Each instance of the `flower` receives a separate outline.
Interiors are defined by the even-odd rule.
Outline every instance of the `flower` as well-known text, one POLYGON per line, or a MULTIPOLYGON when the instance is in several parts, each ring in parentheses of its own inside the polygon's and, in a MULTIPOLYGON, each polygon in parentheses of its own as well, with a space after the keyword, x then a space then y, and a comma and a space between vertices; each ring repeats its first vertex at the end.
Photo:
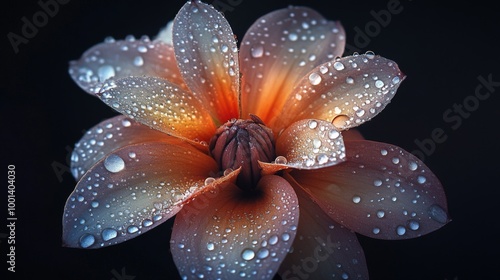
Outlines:
POLYGON ((368 278, 364 255, 355 233, 382 239, 403 239, 417 237, 435 230, 449 222, 445 195, 439 180, 418 158, 394 145, 364 140, 353 128, 373 118, 388 104, 405 77, 393 61, 370 53, 341 57, 345 44, 344 31, 340 23, 326 20, 317 12, 305 7, 290 7, 272 12, 257 20, 242 39, 239 50, 230 26, 223 16, 211 6, 197 1, 190 1, 182 7, 173 22, 154 39, 129 37, 124 40, 107 39, 86 52, 80 60, 71 63, 69 72, 78 85, 122 114, 102 122, 89 130, 76 145, 71 158, 71 170, 78 183, 66 203, 63 218, 63 241, 66 247, 98 248, 120 243, 144 233, 175 216, 170 249, 182 278, 225 278, 246 277, 271 279, 277 272, 287 279, 306 278, 319 279, 326 275, 363 279, 368 278))

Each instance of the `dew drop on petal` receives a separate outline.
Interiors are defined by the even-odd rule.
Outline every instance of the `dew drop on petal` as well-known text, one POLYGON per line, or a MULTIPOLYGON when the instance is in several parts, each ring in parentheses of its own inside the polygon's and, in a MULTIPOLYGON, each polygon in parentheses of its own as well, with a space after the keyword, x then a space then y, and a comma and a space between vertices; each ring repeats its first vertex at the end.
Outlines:
POLYGON ((251 49, 251 56, 254 58, 259 58, 263 56, 264 52, 264 50, 262 46, 257 46, 252 48, 251 49))
POLYGON ((417 178, 417 182, 420 184, 424 184, 426 181, 426 177, 425 177, 421 175, 420 174, 417 178))
POLYGON ((345 67, 343 63, 339 61, 338 61, 334 63, 333 66, 336 70, 340 71, 344 69, 345 67))
POLYGON ((440 206, 436 204, 434 204, 429 207, 428 212, 431 218, 436 221, 443 224, 447 222, 448 218, 448 216, 445 210, 440 206))
POLYGON ((80 246, 83 248, 87 248, 91 246, 95 243, 95 237, 91 234, 85 234, 81 236, 80 241, 80 246))
POLYGON ((107 157, 104 162, 104 166, 109 172, 116 173, 122 171, 125 167, 125 163, 123 159, 121 157, 114 154, 112 154, 107 157))
POLYGON ((378 88, 382 88, 384 86, 384 82, 381 80, 377 80, 375 83, 375 87, 378 88))
POLYGON ((406 228, 403 226, 398 226, 396 229, 396 233, 400 236, 404 235, 406 232, 406 228))
POLYGON ((414 231, 419 229, 420 225, 418 221, 411 219, 413 220, 409 220, 408 222, 408 226, 411 230, 415 230, 414 231))
POLYGON ((113 67, 109 65, 105 65, 98 68, 98 70, 99 81, 102 82, 103 82, 110 78, 115 76, 115 72, 113 67))
POLYGON ((241 254, 241 256, 244 260, 248 261, 253 259, 255 256, 255 252, 251 249, 244 249, 241 254))
POLYGON ((331 140, 337 139, 340 135, 340 134, 337 130, 333 129, 329 131, 328 134, 329 139, 333 139, 331 140))
POLYGON ((352 199, 353 202, 357 204, 358 203, 361 201, 361 197, 359 196, 354 196, 352 199))
POLYGON ((333 119, 332 124, 336 127, 341 129, 347 126, 349 119, 349 117, 345 115, 338 115, 333 119))
POLYGON ((259 259, 263 259, 268 257, 270 253, 268 249, 264 248, 260 248, 262 249, 258 250, 257 254, 256 254, 259 259))
POLYGON ((312 85, 317 85, 321 83, 322 79, 320 75, 316 73, 311 73, 309 76, 309 80, 312 85))
POLYGON ((408 164, 408 166, 411 171, 415 171, 418 167, 418 164, 416 162, 412 161, 411 160, 408 164))
POLYGON ((275 163, 278 164, 287 164, 287 160, 286 157, 282 156, 278 156, 277 158, 276 156, 275 163))
POLYGON ((212 242, 208 243, 207 244, 207 250, 212 251, 216 248, 215 247, 214 243, 210 243, 212 242))
POLYGON ((114 229, 108 228, 106 229, 104 229, 101 234, 104 241, 108 241, 117 237, 118 236, 118 232, 114 229))

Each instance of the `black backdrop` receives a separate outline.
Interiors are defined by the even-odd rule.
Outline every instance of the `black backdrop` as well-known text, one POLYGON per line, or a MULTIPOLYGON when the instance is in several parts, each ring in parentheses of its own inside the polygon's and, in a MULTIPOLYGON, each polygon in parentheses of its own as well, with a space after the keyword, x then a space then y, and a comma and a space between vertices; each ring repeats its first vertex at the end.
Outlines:
MULTIPOLYGON (((242 38, 246 29, 260 16, 275 9, 291 5, 306 5, 316 9, 329 19, 340 20, 347 31, 347 42, 352 46, 346 53, 371 51, 396 61, 407 77, 390 105, 377 117, 360 127, 366 138, 395 144, 409 151, 423 152, 425 162, 441 180, 447 194, 451 222, 442 229, 420 238, 403 241, 385 241, 359 237, 367 258, 371 279, 500 279, 498 265, 500 259, 499 222, 498 143, 497 123, 500 88, 499 53, 499 15, 494 8, 477 1, 449 6, 407 0, 367 1, 283 1, 217 0, 218 6, 225 9, 225 14, 238 38, 242 38), (385 23, 377 23, 375 13, 397 2, 400 12, 385 23), (446 135, 446 140, 434 142, 434 148, 428 143, 437 129, 446 135), (476 96, 476 90, 482 79, 493 81, 476 96), (417 144, 427 142, 427 151, 417 144)), ((0 135, 2 151, 0 156, 1 212, 7 211, 7 165, 16 165, 16 273, 7 272, 8 237, 7 220, 3 217, 0 223, 1 270, 11 279, 23 275, 36 279, 46 277, 56 279, 178 279, 169 251, 171 221, 127 243, 98 250, 80 250, 61 247, 61 219, 64 202, 76 183, 67 170, 69 151, 85 130, 116 113, 98 100, 87 95, 74 84, 67 72, 68 61, 79 58, 85 50, 109 36, 123 38, 129 34, 154 36, 161 27, 173 17, 185 1, 91 1, 69 0, 55 12, 15 50, 8 34, 22 35, 23 18, 30 19, 42 9, 38 1, 18 1, 16 5, 3 3, 1 9, 1 32, 0 135)))

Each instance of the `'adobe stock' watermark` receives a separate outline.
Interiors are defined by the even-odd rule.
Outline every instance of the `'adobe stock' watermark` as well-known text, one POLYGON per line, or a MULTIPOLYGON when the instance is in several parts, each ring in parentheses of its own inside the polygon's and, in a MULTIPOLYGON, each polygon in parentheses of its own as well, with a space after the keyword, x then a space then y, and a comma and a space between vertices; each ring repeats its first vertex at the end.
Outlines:
POLYGON ((21 44, 26 44, 38 34, 39 30, 48 24, 50 18, 55 17, 58 13, 60 9, 60 5, 65 5, 71 0, 50 0, 46 1, 40 0, 36 3, 38 3, 40 10, 36 11, 30 18, 23 16, 20 20, 22 24, 20 28, 20 32, 15 33, 11 31, 6 35, 9 41, 15 54, 19 53, 19 48, 21 44))
MULTIPOLYGON (((472 113, 478 110, 480 103, 490 98, 492 95, 500 85, 500 81, 493 81, 493 75, 490 73, 485 77, 480 74, 477 78, 478 83, 475 88, 474 93, 465 97, 460 103, 455 103, 449 108, 444 111, 442 115, 443 120, 452 131, 459 129, 462 125, 465 119, 471 117, 472 113)), ((418 148, 410 152, 413 154, 423 161, 424 161, 426 157, 430 156, 436 151, 437 145, 445 142, 448 138, 448 134, 445 129, 445 127, 436 127, 431 132, 429 137, 422 139, 415 139, 414 142, 418 148)))

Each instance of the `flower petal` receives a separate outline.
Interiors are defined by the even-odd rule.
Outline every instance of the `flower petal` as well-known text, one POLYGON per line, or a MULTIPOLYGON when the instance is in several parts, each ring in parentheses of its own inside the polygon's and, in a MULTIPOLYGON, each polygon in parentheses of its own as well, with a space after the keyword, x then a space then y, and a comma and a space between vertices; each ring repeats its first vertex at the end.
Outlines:
POLYGON ((108 119, 100 123, 88 130, 85 134, 76 144, 71 156, 71 171, 74 177, 78 180, 96 163, 109 153, 117 149, 128 145, 146 142, 159 141, 166 140, 171 137, 159 131, 151 129, 151 128, 122 115, 108 119))
POLYGON ((117 80, 110 80, 104 85, 103 90, 99 95, 102 101, 116 110, 146 125, 164 132, 178 137, 196 142, 204 141, 208 142, 215 131, 215 127, 210 116, 201 103, 190 92, 186 91, 164 79, 149 77, 128 77, 117 80))
POLYGON ((162 41, 167 44, 173 46, 172 34, 173 30, 173 20, 169 22, 168 22, 166 26, 160 30, 160 31, 157 35, 154 40, 157 41, 162 41))
POLYGON ((103 43, 96 45, 85 52, 79 60, 70 62, 69 72, 74 81, 83 89, 87 92, 93 94, 99 93, 105 81, 111 78, 117 79, 132 76, 148 76, 161 77, 185 88, 175 58, 172 46, 160 41, 151 41, 146 37, 139 40, 130 37, 126 40, 121 40, 117 41, 110 39, 103 43))
POLYGON ((185 201, 189 199, 192 194, 202 190, 206 179, 218 170, 215 161, 205 154, 183 141, 174 137, 170 137, 168 142, 153 142, 131 145, 114 151, 99 162, 86 173, 78 183, 75 189, 66 202, 63 218, 63 241, 67 247, 96 248, 116 244, 137 236, 157 226, 177 213, 185 201))
POLYGON ((344 163, 329 168, 307 171, 294 170, 291 174, 296 181, 311 194, 313 198, 328 214, 331 218, 352 230, 367 236, 383 239, 401 239, 417 237, 433 231, 441 227, 448 222, 447 205, 443 189, 438 179, 418 158, 398 147, 388 144, 363 140, 361 141, 346 141, 347 159, 344 163))
POLYGON ((289 7, 272 12, 258 19, 249 29, 242 40, 240 54, 242 78, 242 115, 245 116, 251 113, 257 115, 267 124, 274 114, 281 114, 284 102, 291 93, 294 86, 304 75, 320 64, 332 60, 343 53, 345 44, 345 31, 339 22, 325 20, 320 14, 313 10, 305 7, 289 7))
POLYGON ((276 142, 276 154, 285 158, 278 158, 282 163, 290 167, 301 169, 315 169, 335 165, 345 160, 345 149, 341 133, 329 122, 321 120, 306 119, 294 123, 280 134, 276 142))
POLYGON ((253 195, 243 191, 233 184, 221 186, 195 204, 196 199, 184 207, 176 216, 171 239, 171 251, 180 274, 187 279, 198 277, 203 277, 209 279, 230 279, 244 277, 255 279, 271 279, 277 271, 280 264, 285 257, 293 241, 298 221, 299 211, 297 198, 290 184, 281 177, 271 175, 262 177, 259 183, 260 192, 253 195))
POLYGON ((211 6, 197 1, 188 1, 181 9, 174 20, 173 37, 175 53, 183 78, 196 97, 211 110, 212 117, 222 124, 227 121, 238 116, 239 69, 238 52, 234 35, 228 23, 221 13, 211 6))
MULTIPOLYGON (((299 199, 300 211, 300 221, 296 237, 292 246, 292 249, 281 266, 279 272, 282 279, 368 279, 368 273, 364 253, 355 233, 335 222, 316 204, 298 186, 294 188, 299 199)), ((290 182, 292 186, 295 184, 292 179, 290 182)), ((290 176, 286 175, 284 176, 290 178, 290 176)))
POLYGON ((394 62, 385 58, 368 53, 364 55, 358 55, 341 58, 321 65, 304 76, 295 88, 284 105, 287 110, 282 112, 274 121, 268 124, 277 131, 300 119, 309 118, 321 119, 334 122, 332 123, 340 129, 349 129, 369 120, 375 116, 389 103, 405 76, 394 62))

